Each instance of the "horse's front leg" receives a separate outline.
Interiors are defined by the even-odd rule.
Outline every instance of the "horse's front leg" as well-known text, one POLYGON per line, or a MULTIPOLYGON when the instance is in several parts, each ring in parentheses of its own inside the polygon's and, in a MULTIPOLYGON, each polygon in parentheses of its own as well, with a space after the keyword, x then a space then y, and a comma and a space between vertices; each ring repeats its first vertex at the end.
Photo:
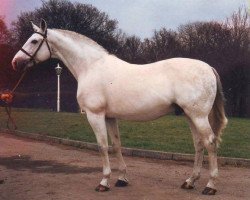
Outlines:
POLYGON ((123 158, 121 150, 121 144, 119 130, 117 120, 113 118, 106 118, 106 124, 109 136, 110 136, 114 153, 118 160, 118 165, 119 175, 118 180, 115 185, 117 187, 123 187, 128 185, 128 181, 126 177, 126 165, 123 158))
POLYGON ((86 112, 87 116, 87 118, 95 134, 99 148, 100 153, 102 158, 103 166, 103 177, 100 183, 96 188, 96 191, 102 192, 107 191, 110 189, 109 183, 108 182, 110 178, 111 172, 108 154, 108 144, 107 131, 105 121, 105 115, 104 113, 100 113, 86 112))

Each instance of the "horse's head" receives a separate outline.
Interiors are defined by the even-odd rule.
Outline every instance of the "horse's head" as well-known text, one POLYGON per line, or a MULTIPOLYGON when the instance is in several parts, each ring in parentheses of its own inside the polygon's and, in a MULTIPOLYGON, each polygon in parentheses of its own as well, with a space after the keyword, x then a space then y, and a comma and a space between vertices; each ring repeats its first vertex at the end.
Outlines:
POLYGON ((25 68, 33 66, 38 63, 42 62, 50 58, 51 56, 51 50, 47 40, 47 23, 42 19, 40 23, 40 27, 37 26, 31 22, 32 26, 34 30, 34 34, 28 39, 21 49, 17 53, 14 57, 12 61, 12 65, 14 70, 22 70, 25 68))

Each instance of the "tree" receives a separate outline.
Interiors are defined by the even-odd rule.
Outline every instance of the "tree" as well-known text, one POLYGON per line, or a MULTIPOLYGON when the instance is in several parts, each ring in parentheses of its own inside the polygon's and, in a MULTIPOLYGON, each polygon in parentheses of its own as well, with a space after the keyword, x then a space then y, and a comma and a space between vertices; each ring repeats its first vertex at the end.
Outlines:
POLYGON ((225 23, 211 22, 198 22, 184 25, 179 28, 179 38, 185 57, 193 58, 202 60, 208 63, 212 66, 217 69, 222 78, 223 85, 227 100, 227 109, 229 114, 235 116, 244 116, 246 113, 247 99, 246 101, 247 95, 249 78, 249 68, 250 62, 249 53, 249 18, 247 12, 239 9, 239 11, 233 14, 225 23))
POLYGON ((10 46, 12 37, 9 30, 8 30, 3 17, 0 16, 0 90, 2 90, 4 88, 11 88, 17 77, 13 70, 11 68, 11 60, 14 54, 14 51, 11 45, 10 46))
POLYGON ((30 25, 31 20, 38 24, 42 18, 46 20, 49 26, 49 27, 53 28, 70 30, 84 35, 92 39, 97 42, 109 51, 113 52, 116 47, 113 46, 114 35, 116 34, 117 26, 117 21, 109 19, 109 16, 105 13, 100 11, 92 5, 88 5, 79 3, 73 3, 67 0, 50 0, 48 1, 43 1, 42 7, 30 12, 26 12, 21 14, 16 22, 13 23, 14 27, 14 31, 16 34, 16 38, 17 42, 20 46, 29 38, 33 31, 30 25))
POLYGON ((250 112, 250 106, 249 102, 250 96, 249 92, 250 90, 250 56, 249 58, 250 52, 250 31, 250 19, 247 10, 240 9, 232 15, 232 17, 227 20, 226 25, 229 30, 230 30, 232 38, 231 42, 233 49, 231 56, 231 66, 227 76, 225 80, 228 86, 228 91, 227 95, 229 99, 229 104, 231 104, 231 115, 236 116, 242 117, 247 115, 250 116, 250 113, 247 113, 247 111, 250 112))
POLYGON ((215 66, 220 65, 221 69, 228 62, 228 58, 231 53, 232 45, 229 41, 232 39, 231 34, 229 29, 222 24, 217 22, 197 22, 189 24, 180 26, 179 31, 179 40, 181 44, 184 56, 188 57, 202 60, 209 63, 210 65, 215 66))
POLYGON ((1 15, 0 18, 0 42, 1 44, 6 43, 7 39, 8 41, 9 32, 6 25, 4 21, 4 19, 1 15))
POLYGON ((123 34, 118 41, 118 43, 120 47, 116 53, 117 56, 126 61, 130 63, 136 64, 140 64, 143 63, 142 56, 142 43, 139 37, 133 36, 127 36, 124 34, 123 34))
POLYGON ((164 28, 159 31, 154 31, 154 36, 150 39, 145 39, 142 45, 143 56, 145 60, 146 63, 154 62, 157 61, 174 57, 180 56, 181 52, 180 48, 180 44, 178 40, 178 35, 177 33, 173 31, 169 31, 164 28))

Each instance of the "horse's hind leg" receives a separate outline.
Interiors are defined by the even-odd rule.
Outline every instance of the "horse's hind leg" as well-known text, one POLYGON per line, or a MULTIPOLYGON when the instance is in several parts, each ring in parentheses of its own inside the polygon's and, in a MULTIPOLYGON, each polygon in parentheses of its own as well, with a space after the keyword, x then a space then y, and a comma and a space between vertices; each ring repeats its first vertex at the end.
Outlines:
POLYGON ((209 180, 206 187, 203 191, 202 193, 206 195, 214 195, 216 192, 215 183, 216 179, 218 176, 218 170, 217 157, 217 153, 216 138, 214 133, 209 123, 208 118, 209 117, 201 117, 199 118, 192 119, 193 123, 194 122, 195 127, 200 134, 204 145, 207 150, 209 159, 209 165, 210 175, 209 180))
POLYGON ((119 187, 123 187, 128 185, 128 181, 126 177, 126 165, 123 158, 121 150, 121 144, 119 131, 118 127, 117 120, 112 118, 106 118, 106 125, 108 132, 109 135, 111 139, 114 153, 118 160, 118 165, 119 175, 118 180, 115 185, 115 186, 119 187))
POLYGON ((108 191, 110 187, 108 182, 110 178, 111 171, 110 166, 108 154, 108 142, 107 131, 105 121, 105 115, 101 113, 95 114, 97 113, 87 112, 86 112, 88 120, 95 134, 99 148, 100 153, 102 158, 103 166, 103 178, 100 183, 96 188, 96 192, 97 191, 101 192, 108 191))
POLYGON ((190 127, 192 133, 195 150, 195 155, 194 166, 192 174, 183 184, 181 187, 181 188, 186 189, 193 189, 195 181, 199 179, 200 178, 200 174, 203 161, 204 146, 202 140, 201 136, 197 131, 193 123, 189 117, 188 120, 190 127))

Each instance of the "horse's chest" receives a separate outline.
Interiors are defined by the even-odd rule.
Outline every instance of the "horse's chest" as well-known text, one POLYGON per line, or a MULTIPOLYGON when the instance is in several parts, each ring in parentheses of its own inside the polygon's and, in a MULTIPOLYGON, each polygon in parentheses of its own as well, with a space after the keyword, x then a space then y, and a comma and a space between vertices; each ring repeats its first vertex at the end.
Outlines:
POLYGON ((87 110, 94 112, 98 112, 102 111, 105 107, 106 104, 106 100, 104 96, 102 91, 97 88, 92 88, 91 86, 89 87, 84 89, 78 88, 77 95, 77 99, 78 103, 81 108, 82 109, 86 111, 87 110))

